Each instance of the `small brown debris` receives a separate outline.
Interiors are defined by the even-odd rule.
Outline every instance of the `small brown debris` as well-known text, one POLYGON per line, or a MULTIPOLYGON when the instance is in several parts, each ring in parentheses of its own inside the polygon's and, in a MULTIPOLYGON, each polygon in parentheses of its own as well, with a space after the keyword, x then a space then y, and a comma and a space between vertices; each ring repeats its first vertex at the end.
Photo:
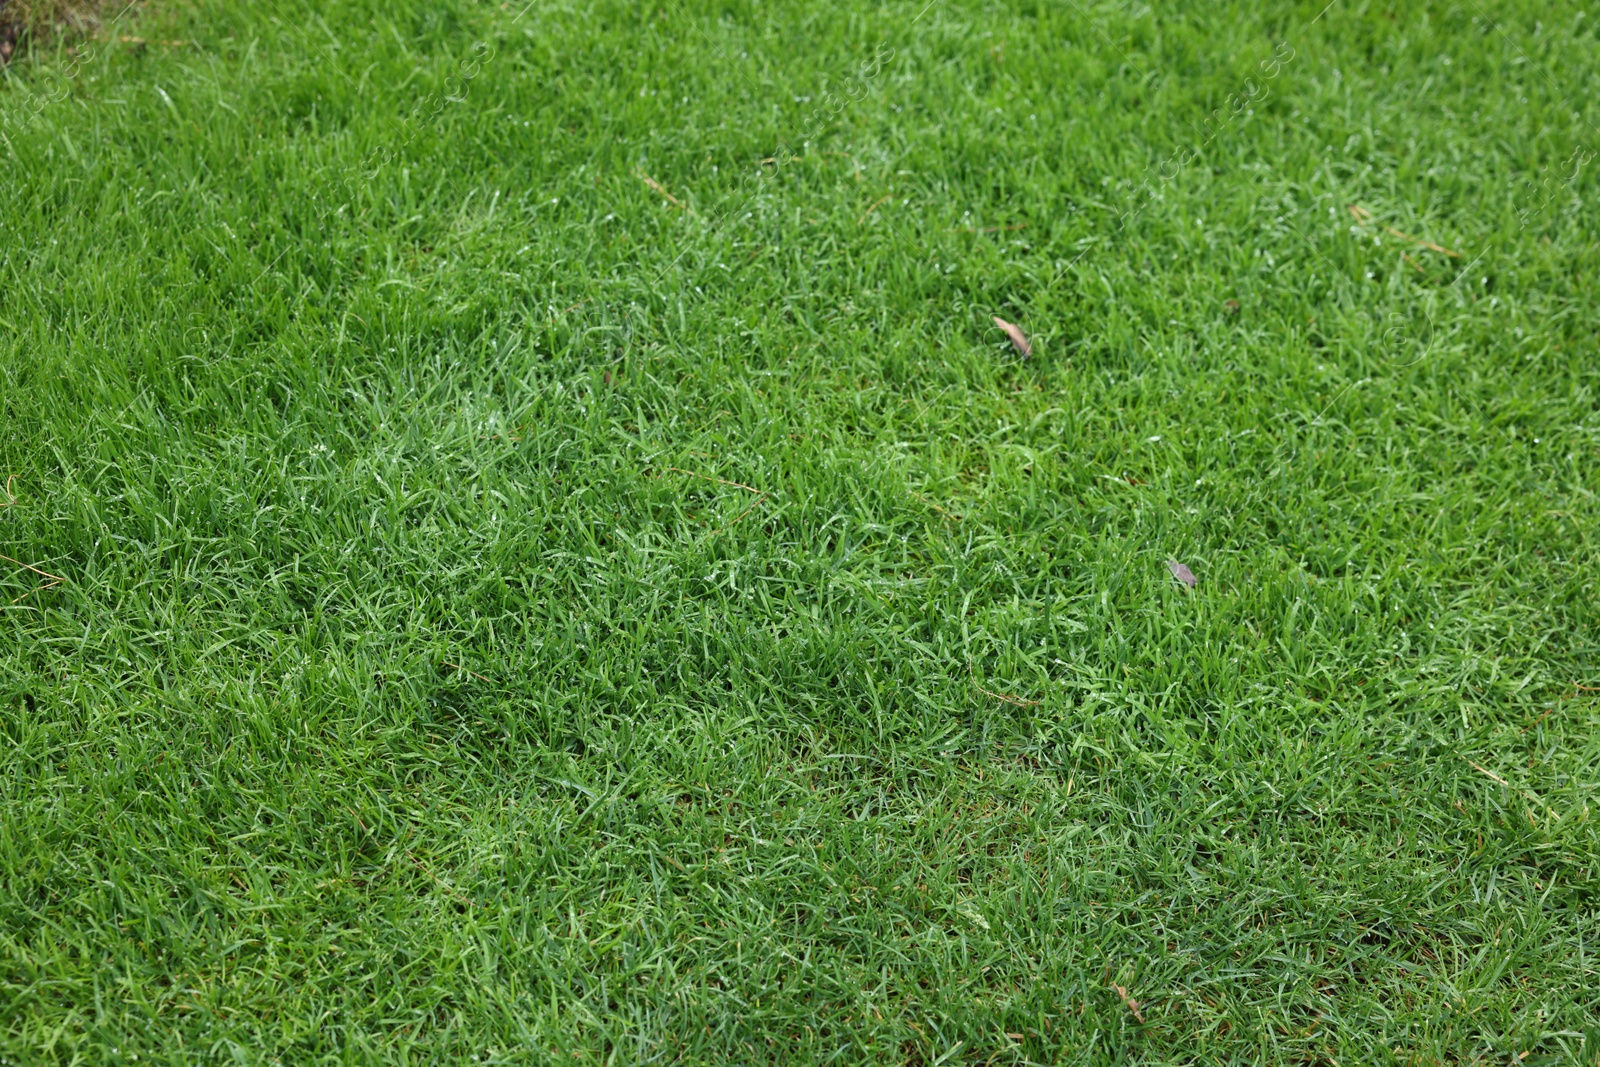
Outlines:
POLYGON ((975 228, 970 227, 952 228, 947 231, 972 234, 978 234, 1015 231, 1029 228, 1027 222, 1013 225, 975 228))
POLYGON ((889 193, 875 201, 858 220, 858 225, 862 224, 879 206, 893 198, 894 193, 889 193))
POLYGON ((1506 779, 1492 771, 1468 759, 1468 764, 1489 778, 1495 781, 1503 786, 1510 787, 1510 783, 1506 779))
POLYGON ((1006 334, 1013 345, 1022 356, 1029 357, 1032 353, 1031 343, 1020 327, 994 315, 993 322, 1006 334))
POLYGON ((1240 303, 1234 299, 1228 299, 1223 302, 1223 306, 1226 311, 1231 314, 1237 314, 1240 309, 1240 303))
MULTIPOLYGON (((1441 246, 1423 239, 1412 236, 1387 226, 1382 226, 1383 230, 1393 236, 1413 243, 1429 250, 1455 258, 1462 258, 1460 253, 1441 246)), ((1352 204, 1347 206, 1348 211, 1358 222, 1365 223, 1371 220, 1372 212, 1360 206, 1352 204)))
POLYGON ((1176 560, 1170 560, 1166 563, 1170 573, 1177 579, 1192 588, 1197 586, 1197 578, 1186 565, 1176 560))
POLYGON ((727 480, 676 467, 669 466, 661 469, 668 471, 699 478, 719 484, 742 489, 761 496, 769 495, 768 493, 745 484, 727 480))
POLYGON ((640 169, 636 169, 635 174, 651 188, 681 210, 694 215, 693 209, 689 207, 671 194, 658 182, 640 169))
POLYGON ((1140 1010, 1139 1002, 1133 999, 1124 987, 1115 983, 1111 983, 1111 988, 1115 990, 1128 1007, 1138 1022, 1144 1023, 1145 1021, 1140 1010))
POLYGON ((972 666, 969 662, 969 677, 977 690, 985 695, 1019 707, 1030 707, 1040 705, 1043 700, 1027 699, 1006 693, 991 691, 977 685, 972 666))
POLYGON ((1043 701, 1034 699, 1025 699, 1006 693, 990 691, 978 685, 977 690, 983 694, 1015 706, 1024 707, 1038 706, 1043 701))
POLYGON ((961 521, 962 516, 958 514, 952 513, 926 497, 911 490, 911 495, 926 504, 948 520, 953 521, 961 521))
POLYGON ((49 580, 10 602, 15 604, 36 592, 44 591, 60 585, 66 581, 65 577, 58 576, 32 565, 5 555, 0 554, 0 559, 18 565, 31 572, 49 580))
POLYGON ((449 661, 442 661, 442 665, 450 668, 456 671, 468 674, 484 682, 493 684, 490 679, 479 673, 449 661))

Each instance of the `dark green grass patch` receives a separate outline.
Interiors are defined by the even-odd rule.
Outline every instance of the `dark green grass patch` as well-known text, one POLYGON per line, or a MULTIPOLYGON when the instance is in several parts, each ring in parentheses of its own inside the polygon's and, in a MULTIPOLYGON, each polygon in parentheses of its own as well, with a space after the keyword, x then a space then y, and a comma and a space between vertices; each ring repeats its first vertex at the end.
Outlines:
POLYGON ((1600 460, 1594 223, 1595 19, 1578 7, 1354 4, 1186 9, 1115 4, 298 4, 168 6, 69 55, 29 54, 0 87, 0 554, 0 1058, 10 1062, 1593 1063, 1600 1052, 1596 540, 1600 460), (997 314, 1029 332, 1028 360, 991 323, 997 314))

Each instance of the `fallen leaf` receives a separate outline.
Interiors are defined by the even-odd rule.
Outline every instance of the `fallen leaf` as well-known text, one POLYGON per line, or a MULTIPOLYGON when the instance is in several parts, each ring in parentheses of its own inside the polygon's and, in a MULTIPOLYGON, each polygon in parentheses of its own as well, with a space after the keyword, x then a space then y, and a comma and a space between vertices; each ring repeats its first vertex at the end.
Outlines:
POLYGON ((1175 560, 1169 560, 1167 564, 1169 570, 1172 575, 1189 587, 1196 587, 1197 579, 1190 569, 1182 563, 1175 560))
POLYGON ((1110 987, 1117 992, 1135 1017, 1142 1025, 1145 1021, 1140 1009, 1140 1003, 1131 997, 1126 988, 1113 982, 1110 987))
POLYGON ((1238 301, 1233 299, 1224 300, 1223 307, 1230 313, 1237 313, 1240 309, 1240 305, 1238 301))
POLYGON ((992 318, 996 325, 1005 332, 1013 345, 1025 358, 1032 355, 1031 345, 1027 337, 1020 327, 996 316, 992 318))

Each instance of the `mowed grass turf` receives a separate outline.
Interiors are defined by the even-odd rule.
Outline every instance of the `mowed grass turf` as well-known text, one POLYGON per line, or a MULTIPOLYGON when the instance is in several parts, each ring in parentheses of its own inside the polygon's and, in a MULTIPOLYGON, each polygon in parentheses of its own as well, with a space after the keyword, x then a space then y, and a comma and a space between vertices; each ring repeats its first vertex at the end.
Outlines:
POLYGON ((1600 427, 1593 149, 1600 141, 1600 17, 1568 2, 1221 4, 668 0, 658 4, 203 0, 108 16, 100 38, 34 47, 0 88, 0 480, 0 1058, 6 1063, 1562 1063, 1600 1060, 1600 634, 1596 595, 1600 427), (991 321, 998 314, 1033 339, 1024 359, 991 321))

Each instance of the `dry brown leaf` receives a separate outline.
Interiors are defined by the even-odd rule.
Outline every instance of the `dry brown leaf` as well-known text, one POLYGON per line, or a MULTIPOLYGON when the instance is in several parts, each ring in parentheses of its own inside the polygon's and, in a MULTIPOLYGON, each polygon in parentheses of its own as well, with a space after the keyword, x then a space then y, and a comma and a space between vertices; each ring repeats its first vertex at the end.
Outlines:
POLYGON ((1131 997, 1125 987, 1115 983, 1111 983, 1111 988, 1117 992, 1134 1016, 1142 1025, 1145 1021, 1140 1009, 1140 1003, 1131 997))
POLYGON ((1169 560, 1167 564, 1170 573, 1176 578, 1191 588, 1197 586, 1197 578, 1185 564, 1175 560, 1169 560))
POLYGON ((1031 345, 1026 335, 1019 326, 1006 321, 995 315, 993 321, 1008 337, 1015 348, 1025 357, 1031 356, 1032 352, 1031 345))

